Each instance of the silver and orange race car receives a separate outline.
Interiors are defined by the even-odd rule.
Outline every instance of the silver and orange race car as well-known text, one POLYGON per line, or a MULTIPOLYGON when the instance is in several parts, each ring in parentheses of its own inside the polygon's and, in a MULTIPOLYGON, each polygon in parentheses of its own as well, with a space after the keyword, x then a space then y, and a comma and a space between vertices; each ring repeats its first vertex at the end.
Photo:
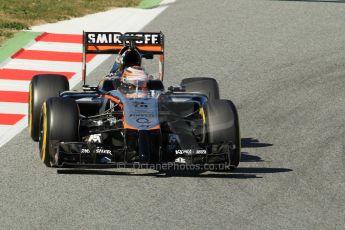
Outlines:
POLYGON ((229 100, 220 99, 217 81, 212 78, 203 78, 199 77, 183 79, 178 87, 168 87, 166 90, 163 84, 164 68, 164 36, 161 32, 157 33, 147 33, 139 32, 122 34, 117 32, 83 32, 83 79, 84 85, 82 91, 71 91, 66 77, 62 75, 42 74, 34 76, 30 84, 29 97, 29 130, 31 138, 39 143, 40 157, 45 165, 62 167, 75 166, 115 166, 128 167, 144 165, 158 165, 167 164, 175 168, 177 165, 202 167, 208 165, 223 165, 229 168, 236 168, 240 162, 241 152, 238 115, 235 105, 229 100), (86 55, 91 54, 115 54, 124 49, 136 49, 143 58, 153 59, 155 55, 159 56, 159 72, 155 79, 148 80, 145 88, 141 88, 137 85, 128 85, 117 77, 106 77, 96 86, 86 86, 86 55))

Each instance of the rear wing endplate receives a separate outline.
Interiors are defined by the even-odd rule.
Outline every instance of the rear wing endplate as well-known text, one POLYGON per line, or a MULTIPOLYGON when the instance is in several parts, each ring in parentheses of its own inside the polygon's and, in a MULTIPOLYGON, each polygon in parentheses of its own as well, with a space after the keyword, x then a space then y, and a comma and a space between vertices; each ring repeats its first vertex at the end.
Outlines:
POLYGON ((119 32, 83 32, 83 78, 84 86, 86 83, 86 54, 116 54, 123 48, 131 43, 134 44, 141 54, 149 53, 155 55, 160 55, 159 62, 159 74, 158 78, 163 81, 164 69, 164 34, 161 32, 127 32, 123 34, 119 32), (138 39, 130 39, 134 37, 138 39))

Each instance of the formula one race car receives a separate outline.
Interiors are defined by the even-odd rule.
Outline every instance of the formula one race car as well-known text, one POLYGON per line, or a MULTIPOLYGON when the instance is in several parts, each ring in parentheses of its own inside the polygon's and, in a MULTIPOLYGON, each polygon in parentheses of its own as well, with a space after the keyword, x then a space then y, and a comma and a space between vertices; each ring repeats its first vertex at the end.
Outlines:
POLYGON ((83 32, 83 78, 84 82, 83 91, 70 91, 68 79, 64 75, 42 74, 34 76, 30 84, 29 103, 29 131, 32 139, 39 142, 40 157, 46 166, 66 167, 71 166, 117 166, 128 167, 148 164, 161 165, 165 163, 177 165, 197 165, 201 167, 213 164, 219 164, 224 165, 228 168, 236 168, 239 164, 241 153, 238 115, 234 104, 229 100, 219 99, 219 91, 217 81, 212 78, 189 78, 183 79, 179 87, 170 87, 166 91, 163 85, 164 53, 164 35, 160 33, 127 33, 123 34, 115 32, 83 32), (126 84, 119 78, 106 78, 101 81, 98 86, 86 86, 86 55, 90 53, 97 54, 113 54, 127 46, 135 47, 142 55, 151 58, 155 55, 159 55, 159 73, 157 79, 149 79, 145 88, 141 88, 139 84, 126 84))

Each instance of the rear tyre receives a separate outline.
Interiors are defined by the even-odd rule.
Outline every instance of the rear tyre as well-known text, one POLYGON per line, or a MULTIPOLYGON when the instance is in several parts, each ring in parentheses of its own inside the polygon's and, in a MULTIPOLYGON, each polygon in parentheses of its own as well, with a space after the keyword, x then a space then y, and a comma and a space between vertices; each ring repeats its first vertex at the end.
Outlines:
POLYGON ((210 144, 219 145, 226 144, 232 142, 234 146, 234 149, 230 151, 230 162, 231 168, 236 168, 240 162, 241 154, 240 130, 239 125, 239 121, 237 111, 235 106, 232 101, 228 100, 215 100, 213 101, 207 101, 205 107, 206 118, 206 122, 207 142, 210 144))
POLYGON ((219 89, 217 81, 213 78, 199 77, 197 78, 186 78, 181 81, 181 85, 183 89, 187 92, 199 92, 207 96, 209 100, 215 100, 220 98, 219 93, 219 89))
POLYGON ((28 110, 29 117, 28 119, 29 133, 31 137, 34 141, 38 141, 39 137, 39 126, 40 114, 43 103, 50 97, 57 97, 60 91, 69 91, 69 83, 66 77, 62 75, 48 74, 41 74, 39 75, 35 75, 32 79, 29 88, 29 106, 28 110))
POLYGON ((69 142, 78 141, 79 133, 79 110, 78 106, 74 100, 69 98, 65 98, 53 97, 55 98, 50 98, 45 102, 43 103, 41 115, 40 120, 39 131, 40 129, 39 141, 40 157, 43 162, 46 166, 50 167, 57 164, 56 159, 56 155, 58 151, 58 145, 60 141, 69 142))

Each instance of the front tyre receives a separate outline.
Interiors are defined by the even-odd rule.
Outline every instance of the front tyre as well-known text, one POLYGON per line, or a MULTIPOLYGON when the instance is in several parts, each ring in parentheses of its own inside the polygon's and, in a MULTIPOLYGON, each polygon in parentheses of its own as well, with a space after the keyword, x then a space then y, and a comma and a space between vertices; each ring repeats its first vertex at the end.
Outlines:
POLYGON ((219 145, 226 144, 231 142, 234 148, 230 152, 230 164, 231 168, 236 168, 239 164, 241 156, 241 144, 239 122, 237 111, 235 106, 231 100, 221 100, 207 101, 205 107, 206 118, 206 122, 207 142, 213 145, 219 145))
POLYGON ((56 97, 54 98, 50 98, 45 102, 43 103, 40 120, 39 133, 39 141, 40 157, 44 164, 48 167, 50 167, 57 164, 56 160, 56 155, 58 152, 59 142, 69 142, 78 141, 79 133, 79 110, 78 106, 74 100, 69 98, 60 98, 56 97))

